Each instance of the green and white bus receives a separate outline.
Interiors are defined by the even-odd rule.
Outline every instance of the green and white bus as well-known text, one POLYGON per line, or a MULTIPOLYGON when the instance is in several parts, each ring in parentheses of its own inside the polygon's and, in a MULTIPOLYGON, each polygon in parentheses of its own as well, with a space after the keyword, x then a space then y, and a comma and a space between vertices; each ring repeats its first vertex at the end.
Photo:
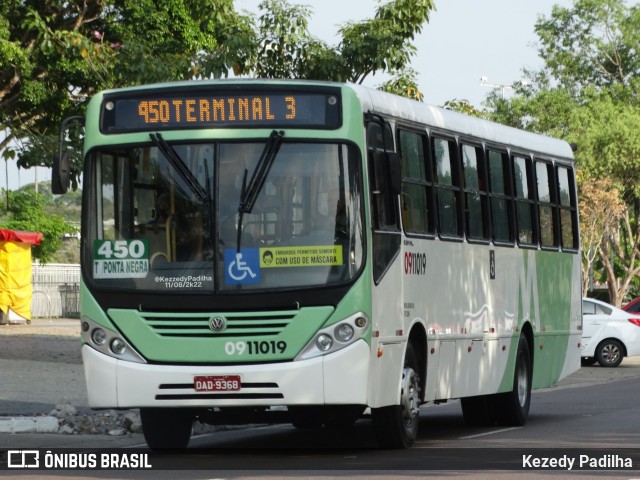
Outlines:
MULTIPOLYGON (((140 408, 145 439, 152 449, 187 447, 194 420, 211 424, 285 420, 300 428, 345 425, 369 415, 380 446, 408 447, 416 440, 420 405, 459 398, 465 420, 472 424, 524 425, 528 415, 532 388, 549 387, 579 368, 581 327, 580 258, 576 188, 572 148, 564 142, 451 112, 364 87, 347 84, 293 81, 229 80, 159 84, 101 92, 90 101, 84 122, 81 318, 83 360, 91 408, 140 408)), ((68 188, 68 155, 62 147, 54 166, 53 183, 58 193, 68 188)))

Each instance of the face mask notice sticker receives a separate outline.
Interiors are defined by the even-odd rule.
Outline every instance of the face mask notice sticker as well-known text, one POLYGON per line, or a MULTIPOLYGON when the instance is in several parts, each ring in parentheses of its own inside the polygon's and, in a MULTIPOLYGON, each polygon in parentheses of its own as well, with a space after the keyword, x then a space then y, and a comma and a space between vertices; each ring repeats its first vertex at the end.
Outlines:
POLYGON ((338 266, 343 264, 342 245, 329 245, 327 246, 307 246, 285 247, 260 248, 260 267, 265 268, 290 267, 315 267, 338 266))

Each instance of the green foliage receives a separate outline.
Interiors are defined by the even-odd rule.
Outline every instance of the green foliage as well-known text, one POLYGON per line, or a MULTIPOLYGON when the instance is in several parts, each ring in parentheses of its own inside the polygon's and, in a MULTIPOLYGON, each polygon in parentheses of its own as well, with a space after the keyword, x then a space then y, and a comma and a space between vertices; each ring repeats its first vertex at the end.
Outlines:
POLYGON ((640 109, 635 105, 617 102, 609 95, 604 94, 591 98, 576 110, 571 121, 571 134, 579 146, 576 156, 585 175, 591 178, 609 177, 624 191, 633 198, 640 198, 640 109))
POLYGON ((409 70, 399 72, 391 79, 383 83, 379 88, 384 91, 409 98, 418 101, 423 101, 424 96, 417 87, 417 73, 412 69, 407 69, 409 70))
POLYGON ((416 34, 420 33, 424 24, 428 22, 431 11, 435 8, 433 1, 429 0, 393 0, 378 7, 374 18, 356 23, 349 23, 340 30, 343 38, 340 48, 341 54, 344 59, 344 65, 349 71, 347 80, 356 83, 362 83, 367 76, 380 72, 401 72, 410 65, 410 61, 416 50, 412 42, 416 34))
POLYGON ((486 115, 484 111, 481 111, 475 108, 468 100, 464 99, 461 100, 455 99, 446 102, 443 106, 445 109, 472 116, 479 118, 485 118, 486 115))
POLYGON ((622 0, 576 0, 571 9, 554 6, 550 17, 540 19, 534 28, 540 39, 539 55, 545 60, 544 74, 558 82, 559 86, 569 91, 576 97, 584 87, 591 86, 605 88, 616 84, 629 86, 632 79, 640 75, 640 51, 637 46, 640 40, 640 5, 628 5, 622 0))
MULTIPOLYGON (((81 2, 21 0, 5 0, 0 7, 0 129, 8 131, 9 135, 0 145, 4 158, 17 155, 23 168, 35 165, 50 165, 57 146, 59 125, 62 119, 71 115, 82 115, 89 99, 97 90, 158 81, 226 76, 230 69, 241 71, 255 44, 255 36, 249 18, 235 13, 232 0, 170 0, 159 2, 148 0, 113 0, 81 2), (17 146, 11 144, 15 140, 21 141, 17 146)), ((75 187, 81 166, 77 160, 71 169, 75 187)))
POLYGON ((321 52, 329 47, 311 36, 308 30, 308 21, 311 9, 306 6, 289 4, 286 0, 268 0, 260 4, 260 9, 264 12, 259 18, 258 39, 260 47, 253 67, 257 76, 264 78, 281 78, 300 77, 305 70, 308 62, 313 61, 310 54, 310 50, 321 52))
POLYGON ((611 303, 620 304, 640 269, 640 227, 637 207, 640 202, 640 100, 639 92, 640 56, 640 5, 627 5, 623 0, 575 0, 571 8, 555 6, 548 18, 541 17, 534 28, 540 39, 539 53, 545 65, 539 72, 524 71, 529 85, 519 84, 513 97, 507 100, 491 95, 486 99, 493 119, 514 126, 563 138, 577 144, 576 158, 580 182, 579 189, 583 199, 595 198, 594 205, 605 203, 607 208, 613 208, 612 200, 602 201, 597 195, 603 193, 604 188, 592 189, 593 184, 605 180, 626 203, 621 216, 613 216, 610 211, 588 208, 582 202, 581 217, 583 240, 591 256, 584 266, 596 268, 595 276, 606 280, 611 303), (603 219, 614 220, 614 227, 608 226, 603 219))
POLYGON ((297 78, 321 80, 346 81, 361 84, 368 76, 385 72, 398 75, 396 79, 387 82, 386 87, 412 98, 421 97, 414 84, 409 86, 406 80, 412 80, 415 74, 409 67, 415 48, 411 42, 429 19, 429 14, 434 8, 433 0, 392 0, 378 7, 374 18, 358 22, 348 23, 340 28, 339 32, 342 38, 338 45, 331 46, 313 37, 308 30, 308 23, 311 11, 308 7, 290 4, 285 0, 266 0, 259 6, 264 13, 258 19, 258 40, 260 50, 249 67, 260 78, 297 78))
MULTIPOLYGON (((50 262, 55 254, 62 246, 62 237, 66 234, 74 233, 74 228, 70 225, 59 215, 48 213, 46 209, 48 201, 41 195, 32 190, 22 190, 15 192, 9 192, 9 199, 8 218, 3 219, 1 228, 23 231, 39 232, 44 234, 40 245, 33 248, 33 256, 44 263, 50 262)), ((3 190, 3 195, 6 199, 7 192, 3 190)))
POLYGON ((489 117, 495 121, 518 128, 561 138, 569 139, 571 132, 571 127, 570 123, 574 112, 579 106, 567 90, 560 88, 549 88, 518 84, 514 86, 515 95, 509 99, 503 98, 495 91, 489 94, 485 103, 490 107, 489 117))
POLYGON ((528 82, 515 85, 515 96, 504 100, 494 93, 489 95, 486 102, 492 119, 513 126, 565 139, 577 145, 576 159, 585 179, 609 176, 613 182, 633 197, 640 197, 640 129, 640 98, 638 94, 640 66, 640 51, 636 48, 640 39, 640 6, 635 5, 628 7, 623 0, 576 0, 571 8, 554 7, 550 16, 538 20, 534 28, 540 39, 539 53, 545 63, 539 72, 525 71, 528 82))

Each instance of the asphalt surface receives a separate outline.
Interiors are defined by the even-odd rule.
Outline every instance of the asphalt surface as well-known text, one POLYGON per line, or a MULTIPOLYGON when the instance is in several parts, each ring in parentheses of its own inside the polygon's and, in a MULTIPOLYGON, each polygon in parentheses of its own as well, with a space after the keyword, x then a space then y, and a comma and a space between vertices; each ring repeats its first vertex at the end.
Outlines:
MULTIPOLYGON (((27 416, 48 415, 57 405, 72 405, 80 412, 89 411, 84 375, 80 351, 80 322, 76 319, 34 319, 31 324, 11 325, 0 325, 0 416, 27 416)), ((611 369, 596 366, 582 368, 562 381, 558 386, 551 388, 568 388, 598 383, 602 383, 640 376, 640 357, 625 358, 619 367, 611 369)))
POLYGON ((71 405, 88 410, 88 404, 80 348, 80 320, 67 318, 47 320, 34 319, 30 324, 0 325, 0 416, 19 415, 39 415, 48 414, 57 405, 71 405))

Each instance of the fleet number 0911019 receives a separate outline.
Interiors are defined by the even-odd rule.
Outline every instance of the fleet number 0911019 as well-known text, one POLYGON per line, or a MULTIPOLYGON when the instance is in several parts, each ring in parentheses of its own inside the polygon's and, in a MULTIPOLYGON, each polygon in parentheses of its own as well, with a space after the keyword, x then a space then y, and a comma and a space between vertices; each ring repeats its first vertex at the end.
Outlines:
POLYGON ((263 355, 280 353, 280 354, 284 353, 287 347, 287 343, 284 341, 276 341, 272 340, 270 341, 249 341, 227 342, 225 345, 225 352, 227 356, 242 355, 246 352, 250 355, 257 355, 261 354, 263 355))

